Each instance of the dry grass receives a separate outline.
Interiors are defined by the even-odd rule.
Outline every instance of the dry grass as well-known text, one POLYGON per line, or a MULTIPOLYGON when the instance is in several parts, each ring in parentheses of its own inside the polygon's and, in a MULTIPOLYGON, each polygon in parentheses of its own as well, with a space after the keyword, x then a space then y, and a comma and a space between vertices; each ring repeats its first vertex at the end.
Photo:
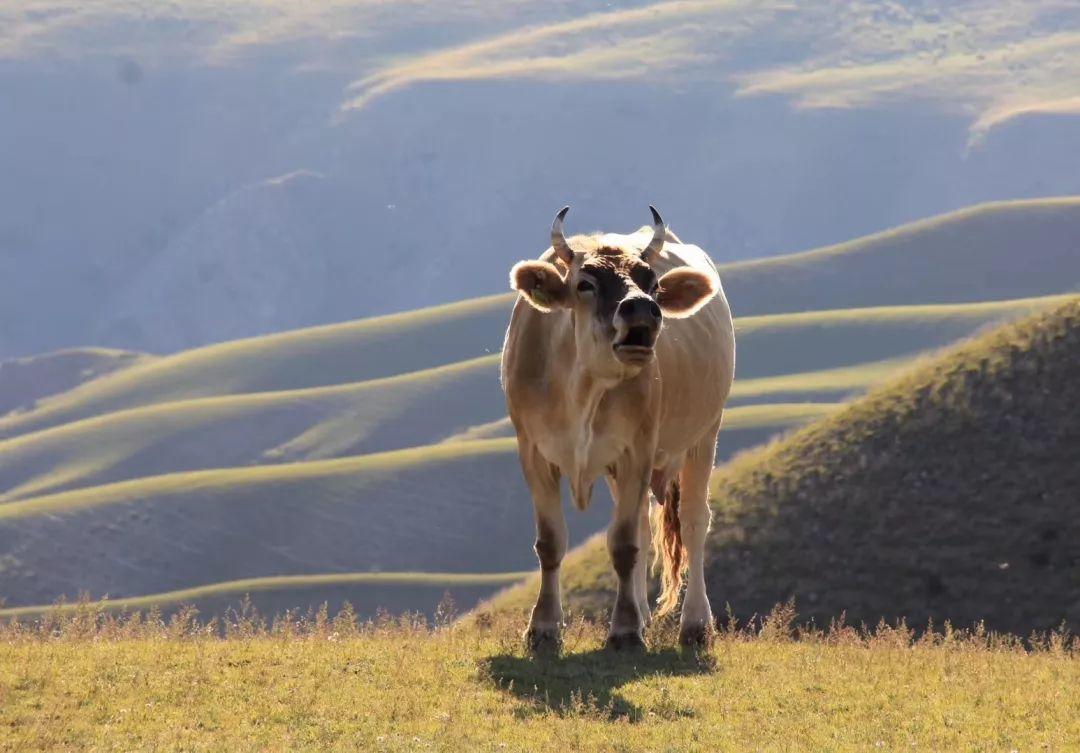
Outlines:
POLYGON ((1080 653, 1068 637, 1052 633, 1029 643, 981 632, 915 634, 903 626, 868 631, 837 627, 828 631, 794 630, 791 608, 776 609, 758 630, 728 630, 700 654, 678 651, 670 624, 651 627, 647 653, 624 656, 602 652, 603 627, 580 619, 570 620, 563 656, 534 659, 521 653, 522 617, 504 617, 478 625, 451 624, 446 610, 430 626, 412 617, 359 622, 348 609, 332 618, 323 611, 267 622, 243 609, 208 627, 184 613, 164 622, 153 614, 119 617, 87 608, 73 613, 52 614, 33 624, 8 623, 0 629, 0 750, 229 750, 516 751, 933 750, 1066 750, 1080 738, 1080 653))

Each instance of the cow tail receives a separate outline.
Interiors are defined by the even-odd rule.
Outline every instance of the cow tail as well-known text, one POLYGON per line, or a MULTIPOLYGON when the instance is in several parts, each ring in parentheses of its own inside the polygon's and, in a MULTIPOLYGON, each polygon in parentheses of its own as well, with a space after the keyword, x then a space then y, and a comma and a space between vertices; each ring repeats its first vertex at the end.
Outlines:
POLYGON ((679 511, 680 501, 680 483, 676 480, 670 484, 664 499, 660 500, 659 510, 657 515, 660 519, 658 525, 654 523, 653 528, 654 569, 658 569, 661 577, 661 591, 657 601, 657 615, 664 615, 674 610, 678 602, 682 586, 686 554, 682 539, 679 511))

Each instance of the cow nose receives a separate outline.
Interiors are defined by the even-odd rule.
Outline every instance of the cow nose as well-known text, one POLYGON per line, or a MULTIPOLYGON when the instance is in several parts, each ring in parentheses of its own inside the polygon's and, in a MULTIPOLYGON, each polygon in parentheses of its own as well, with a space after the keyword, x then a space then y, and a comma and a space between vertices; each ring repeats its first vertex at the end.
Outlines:
POLYGON ((656 302, 650 298, 642 296, 628 297, 619 303, 617 312, 620 317, 629 324, 654 324, 660 321, 662 315, 660 308, 656 302))

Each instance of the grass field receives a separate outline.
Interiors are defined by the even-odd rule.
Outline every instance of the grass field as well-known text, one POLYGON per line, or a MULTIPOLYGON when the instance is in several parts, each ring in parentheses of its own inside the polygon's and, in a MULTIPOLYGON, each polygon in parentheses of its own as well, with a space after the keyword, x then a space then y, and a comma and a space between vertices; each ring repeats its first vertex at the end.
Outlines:
POLYGON ((909 630, 880 627, 872 635, 849 629, 792 635, 789 614, 779 611, 756 633, 728 631, 701 653, 679 653, 670 626, 658 625, 649 631, 650 649, 644 654, 612 655, 601 650, 603 627, 575 619, 568 628, 565 654, 537 660, 521 654, 521 620, 506 619, 481 627, 449 626, 432 629, 410 622, 381 621, 359 625, 350 614, 278 621, 271 631, 257 620, 238 615, 226 625, 224 639, 179 617, 167 624, 150 619, 115 619, 86 612, 49 617, 35 626, 0 625, 0 750, 417 751, 503 751, 986 750, 1071 750, 1080 737, 1080 653, 1060 636, 1049 636, 1032 647, 987 635, 932 634, 915 641, 909 630))

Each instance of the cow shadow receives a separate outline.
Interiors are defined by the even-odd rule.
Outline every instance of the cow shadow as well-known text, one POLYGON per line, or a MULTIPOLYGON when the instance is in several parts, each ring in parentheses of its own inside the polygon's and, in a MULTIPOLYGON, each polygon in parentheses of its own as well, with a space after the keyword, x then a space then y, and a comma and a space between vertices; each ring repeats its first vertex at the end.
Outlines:
MULTIPOLYGON (((492 656, 482 662, 482 674, 499 689, 524 701, 535 710, 549 710, 565 716, 588 716, 637 722, 644 718, 644 712, 617 692, 622 686, 639 679, 654 677, 676 677, 706 674, 716 671, 715 660, 710 653, 666 648, 654 651, 619 653, 601 649, 558 656, 519 656, 507 654, 492 656)), ((691 716, 690 710, 666 706, 662 700, 657 712, 666 716, 691 716)))

